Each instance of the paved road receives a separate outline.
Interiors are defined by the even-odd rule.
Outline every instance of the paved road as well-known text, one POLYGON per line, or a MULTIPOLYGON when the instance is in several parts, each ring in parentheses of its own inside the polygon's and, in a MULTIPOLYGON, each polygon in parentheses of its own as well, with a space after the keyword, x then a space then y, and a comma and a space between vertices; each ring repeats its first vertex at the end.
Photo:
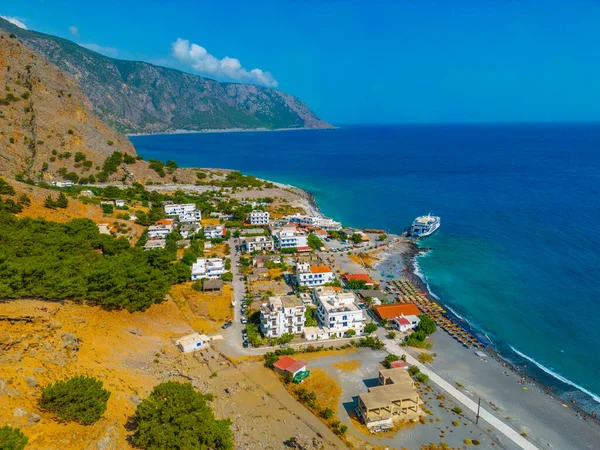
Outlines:
POLYGON ((241 275, 237 266, 239 262, 239 254, 236 253, 235 246, 235 240, 232 236, 228 241, 231 251, 230 257, 231 263, 231 271, 233 275, 233 296, 235 301, 233 325, 229 328, 225 330, 221 330, 220 334, 223 336, 223 340, 216 345, 229 356, 237 357, 255 354, 262 354, 252 352, 250 348, 243 348, 242 331, 245 327, 241 322, 242 315, 241 308, 246 291, 244 282, 240 280, 241 275))
MULTIPOLYGON (((435 373, 432 369, 422 364, 416 359, 409 354, 399 345, 394 341, 386 338, 386 332, 383 328, 379 328, 377 332, 378 336, 386 343, 386 350, 397 355, 405 354, 407 362, 412 365, 419 367, 420 371, 429 376, 431 382, 432 382, 445 391, 459 402, 466 408, 476 414, 478 407, 477 403, 472 400, 454 386, 435 373)), ((536 446, 522 436, 516 431, 508 425, 481 407, 480 412, 480 418, 485 421, 491 426, 504 435, 516 445, 525 450, 539 450, 536 446)))

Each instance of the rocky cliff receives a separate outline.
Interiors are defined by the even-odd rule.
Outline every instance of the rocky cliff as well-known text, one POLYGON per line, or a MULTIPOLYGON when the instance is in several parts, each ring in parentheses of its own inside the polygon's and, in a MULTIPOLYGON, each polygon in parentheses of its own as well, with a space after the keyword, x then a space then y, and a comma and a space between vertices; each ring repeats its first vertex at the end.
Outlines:
POLYGON ((298 98, 275 89, 245 84, 224 83, 172 69, 157 66, 143 62, 118 60, 101 55, 64 39, 19 28, 0 18, 0 27, 45 56, 66 72, 74 76, 87 99, 92 110, 107 123, 124 133, 147 133, 180 130, 196 130, 238 128, 247 129, 265 128, 270 129, 293 128, 326 128, 331 126, 320 119, 298 98))
POLYGON ((103 122, 91 111, 87 100, 80 90, 76 81, 64 73, 48 60, 5 32, 0 31, 0 174, 26 179, 45 179, 50 182, 59 170, 64 173, 75 172, 82 176, 100 171, 106 158, 116 151, 135 156, 135 149, 127 138, 103 122))

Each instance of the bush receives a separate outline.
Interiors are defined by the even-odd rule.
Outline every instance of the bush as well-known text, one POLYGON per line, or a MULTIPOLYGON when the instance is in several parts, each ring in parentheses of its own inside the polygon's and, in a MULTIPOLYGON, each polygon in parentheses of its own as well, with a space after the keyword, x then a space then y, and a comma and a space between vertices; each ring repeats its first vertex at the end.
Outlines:
POLYGON ((209 397, 194 390, 191 384, 171 381, 157 385, 152 392, 137 408, 135 418, 137 427, 132 440, 135 445, 145 449, 175 450, 180 449, 220 449, 225 450, 234 449, 233 436, 230 429, 231 423, 230 419, 217 420, 207 402, 209 397))
POLYGON ((80 376, 79 376, 47 385, 42 391, 42 395, 39 402, 41 408, 53 413, 59 418, 65 421, 74 421, 86 425, 92 424, 101 418, 106 409, 107 402, 111 394, 108 390, 103 389, 103 383, 95 378, 80 376))
POLYGON ((396 361, 399 359, 397 355, 393 354, 388 354, 385 358, 382 363, 387 369, 391 368, 391 363, 396 361))
POLYGON ((330 408, 328 407, 321 411, 321 416, 326 419, 330 419, 334 415, 334 411, 330 408))
POLYGON ((415 379, 421 383, 426 384, 429 382, 429 377, 427 374, 421 373, 419 373, 415 375, 415 379))
POLYGON ((461 408, 459 407, 455 407, 451 409, 453 410, 452 411, 456 413, 457 414, 461 414, 463 412, 461 408))
POLYGON ((229 282, 233 281, 233 274, 230 272, 226 272, 220 276, 223 281, 227 281, 229 282))
POLYGON ((388 338, 391 339, 395 339, 396 335, 397 335, 396 332, 392 331, 389 331, 388 334, 388 338))
POLYGON ((356 331, 353 329, 348 329, 345 333, 345 334, 347 337, 351 337, 356 335, 356 331))
POLYGON ((425 314, 421 314, 419 317, 420 321, 417 327, 417 332, 423 332, 427 336, 433 334, 436 330, 436 326, 435 322, 432 318, 425 314))
POLYGON ((0 450, 23 450, 28 442, 28 438, 21 430, 17 428, 13 428, 9 426, 0 427, 0 450))
POLYGON ((408 372, 411 376, 414 376, 420 372, 420 368, 414 365, 409 367, 408 372))

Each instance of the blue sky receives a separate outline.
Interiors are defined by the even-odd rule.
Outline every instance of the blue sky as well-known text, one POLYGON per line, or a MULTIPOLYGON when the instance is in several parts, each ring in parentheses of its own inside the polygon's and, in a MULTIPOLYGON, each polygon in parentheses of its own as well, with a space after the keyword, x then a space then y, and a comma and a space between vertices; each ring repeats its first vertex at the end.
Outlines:
POLYGON ((600 121, 600 2, 579 0, 563 1, 453 1, 403 0, 391 1, 242 1, 238 2, 123 0, 118 1, 2 0, 0 15, 19 19, 27 28, 64 37, 116 57, 149 61, 220 79, 268 84, 300 97, 321 117, 333 123, 576 121, 600 121))

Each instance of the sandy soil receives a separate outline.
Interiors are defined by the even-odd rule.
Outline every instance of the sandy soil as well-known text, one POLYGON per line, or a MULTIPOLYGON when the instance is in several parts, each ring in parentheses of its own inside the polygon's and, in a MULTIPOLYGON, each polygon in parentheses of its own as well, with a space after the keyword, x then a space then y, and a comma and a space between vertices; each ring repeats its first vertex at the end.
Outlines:
POLYGON ((233 429, 237 448, 284 448, 284 442, 296 434, 324 440, 327 448, 343 448, 341 441, 316 418, 289 395, 270 369, 265 369, 262 362, 246 361, 235 364, 211 349, 193 354, 181 354, 173 344, 173 340, 192 331, 192 326, 174 301, 152 306, 147 312, 105 311, 97 307, 29 300, 0 303, 0 316, 20 317, 29 316, 34 319, 31 323, 0 321, 0 425, 20 426, 30 440, 28 450, 128 449, 126 423, 132 416, 139 401, 146 396, 156 384, 171 379, 190 382, 200 391, 213 393, 216 397, 212 405, 217 417, 229 417, 234 421, 233 429), (51 414, 39 410, 37 403, 42 386, 50 382, 77 374, 84 374, 96 377, 112 392, 104 418, 90 426, 56 422, 51 414))

